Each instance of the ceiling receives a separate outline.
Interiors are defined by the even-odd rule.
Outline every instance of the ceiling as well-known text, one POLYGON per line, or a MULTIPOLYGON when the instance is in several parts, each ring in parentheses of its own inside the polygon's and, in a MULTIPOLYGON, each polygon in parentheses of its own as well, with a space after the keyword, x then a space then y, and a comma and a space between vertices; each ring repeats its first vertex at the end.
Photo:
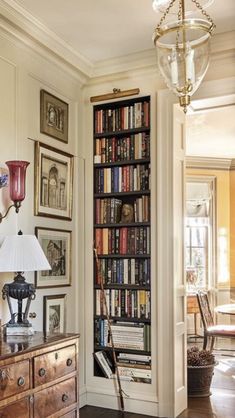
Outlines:
POLYGON ((192 114, 187 116, 186 123, 186 155, 189 156, 210 157, 215 158, 230 158, 235 159, 235 105, 226 106, 215 109, 192 114))
MULTIPOLYGON (((78 54, 93 64, 97 62, 130 54, 151 49, 153 48, 152 37, 152 33, 158 22, 161 15, 154 12, 152 8, 152 0, 70 0, 66 2, 65 0, 42 0, 38 1, 26 0, 3 0, 12 7, 15 5, 22 14, 29 12, 32 16, 32 20, 37 19, 47 28, 58 36, 71 48, 78 54)), ((216 33, 221 33, 235 29, 235 0, 214 0, 214 3, 207 9, 208 13, 212 16, 217 26, 216 33)), ((201 4, 204 4, 206 0, 201 0, 201 4)))

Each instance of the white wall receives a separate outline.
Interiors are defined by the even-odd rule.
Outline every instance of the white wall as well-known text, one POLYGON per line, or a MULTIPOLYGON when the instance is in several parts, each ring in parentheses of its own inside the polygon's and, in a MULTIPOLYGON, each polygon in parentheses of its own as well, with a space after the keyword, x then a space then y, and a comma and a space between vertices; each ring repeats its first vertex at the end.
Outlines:
MULTIPOLYGON (((28 160, 30 164, 27 171, 26 190, 26 197, 17 216, 13 208, 0 225, 0 240, 7 234, 16 234, 20 228, 25 234, 33 234, 36 226, 72 230, 72 285, 68 287, 36 290, 36 300, 32 302, 30 311, 37 314, 36 319, 32 319, 32 323, 35 330, 42 331, 43 321, 43 295, 67 294, 67 332, 80 331, 83 318, 78 314, 83 300, 79 282, 83 283, 82 277, 84 265, 83 260, 84 246, 83 241, 84 233, 83 229, 84 203, 84 162, 81 150, 81 82, 66 71, 66 67, 57 62, 50 62, 35 52, 1 31, 0 36, 0 90, 1 94, 0 107, 0 135, 1 155, 0 166, 4 166, 4 161, 17 159, 28 160), (75 155, 74 166, 73 218, 72 222, 38 216, 34 216, 34 144, 36 140, 75 155), (44 89, 65 101, 69 104, 69 139, 67 144, 40 133, 40 89, 44 89)), ((8 188, 2 188, 0 192, 0 210, 3 214, 10 203, 8 195, 8 188)), ((0 317, 3 324, 10 319, 7 303, 0 298, 0 317)), ((13 274, 0 273, 0 291, 5 282, 13 281, 13 274)), ((34 282, 34 273, 25 274, 27 281, 34 282)), ((80 370, 81 387, 83 383, 83 361, 80 370)), ((82 332, 81 343, 81 350, 84 344, 82 332)))

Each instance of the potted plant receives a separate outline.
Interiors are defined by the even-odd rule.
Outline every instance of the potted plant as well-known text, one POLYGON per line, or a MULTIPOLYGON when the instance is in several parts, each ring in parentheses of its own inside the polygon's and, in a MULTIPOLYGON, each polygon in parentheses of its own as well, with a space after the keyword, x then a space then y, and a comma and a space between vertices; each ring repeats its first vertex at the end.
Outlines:
POLYGON ((211 383, 214 372, 214 368, 216 364, 215 358, 211 351, 207 350, 200 350, 197 346, 193 346, 187 350, 187 359, 188 381, 188 397, 207 397, 211 395, 210 388, 211 383))

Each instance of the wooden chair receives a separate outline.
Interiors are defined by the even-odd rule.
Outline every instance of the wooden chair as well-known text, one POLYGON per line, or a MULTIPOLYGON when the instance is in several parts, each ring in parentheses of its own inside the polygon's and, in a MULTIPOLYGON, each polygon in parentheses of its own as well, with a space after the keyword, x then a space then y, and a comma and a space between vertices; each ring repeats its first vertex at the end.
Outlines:
POLYGON ((206 349, 208 340, 208 338, 212 338, 211 339, 210 351, 214 350, 213 349, 215 337, 231 338, 235 338, 235 325, 215 325, 214 322, 209 303, 208 296, 206 292, 198 291, 197 296, 198 303, 202 320, 204 331, 204 336, 203 349, 206 349))

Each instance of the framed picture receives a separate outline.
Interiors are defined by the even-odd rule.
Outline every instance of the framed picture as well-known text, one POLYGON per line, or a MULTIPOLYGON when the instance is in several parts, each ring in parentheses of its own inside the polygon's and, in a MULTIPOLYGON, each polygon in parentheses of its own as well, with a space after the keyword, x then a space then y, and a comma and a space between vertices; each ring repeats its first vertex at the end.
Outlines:
POLYGON ((40 90, 40 132, 46 134, 63 142, 68 143, 68 104, 60 99, 49 93, 44 90, 40 90))
POLYGON ((66 294, 62 294, 60 295, 50 295, 44 296, 43 301, 43 332, 53 334, 62 333, 66 333, 66 294))
POLYGON ((46 288, 53 287, 70 286, 71 284, 71 231, 55 229, 36 227, 35 229, 35 233, 43 250, 52 269, 48 271, 47 270, 35 272, 35 288, 46 288))
POLYGON ((36 142, 35 145, 35 215, 52 217, 70 220, 72 219, 72 198, 73 176, 73 156, 62 151, 57 150, 49 146, 36 142))

